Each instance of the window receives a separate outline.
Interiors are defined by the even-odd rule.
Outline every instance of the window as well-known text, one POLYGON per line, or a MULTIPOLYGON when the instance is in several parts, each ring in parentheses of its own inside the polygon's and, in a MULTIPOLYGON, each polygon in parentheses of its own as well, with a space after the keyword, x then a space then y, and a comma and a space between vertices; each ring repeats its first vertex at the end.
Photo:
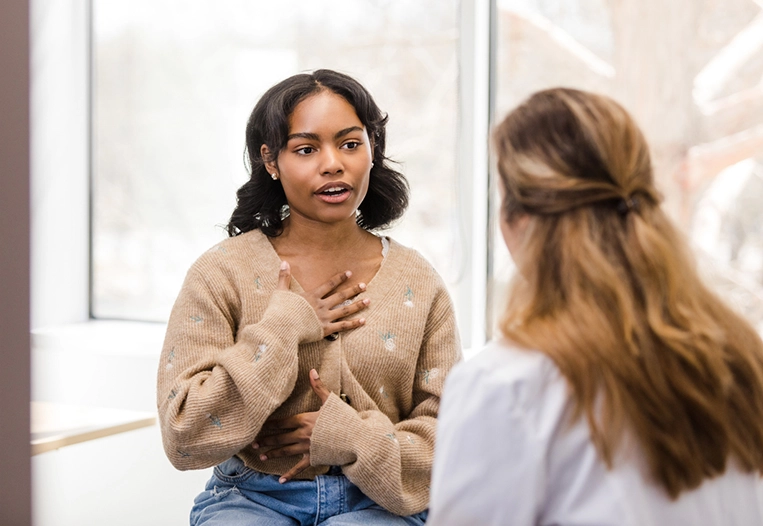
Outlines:
POLYGON ((235 204, 235 191, 247 178, 243 160, 245 123, 254 104, 265 89, 292 74, 321 67, 337 69, 356 77, 371 91, 381 108, 389 114, 388 155, 399 162, 412 187, 410 210, 390 235, 422 252, 446 279, 457 305, 461 283, 469 272, 458 200, 457 151, 459 56, 458 1, 431 0, 412 3, 400 0, 354 2, 294 0, 279 2, 240 0, 178 4, 168 0, 93 0, 94 53, 93 124, 94 142, 93 261, 92 315, 103 318, 166 320, 187 268, 201 253, 225 236, 223 229, 235 204))
MULTIPOLYGON (((599 0, 497 0, 496 120, 536 90, 562 85, 605 93, 619 101, 635 116, 652 147, 656 176, 670 214, 689 236, 699 255, 701 269, 715 288, 763 331, 763 112, 763 5, 758 1, 745 0, 697 2, 693 0, 624 0, 616 3, 599 0)), ((491 305, 493 312, 501 312, 507 280, 514 271, 502 242, 494 241, 492 290, 498 291, 491 305)))
MULTIPOLYGON (((195 258, 225 235, 222 228, 234 206, 235 191, 247 177, 243 160, 243 130, 248 113, 264 89, 291 74, 320 67, 335 68, 355 76, 368 87, 390 117, 388 150, 412 182, 412 203, 405 219, 389 234, 421 251, 443 275, 453 296, 466 346, 491 336, 494 317, 503 307, 505 288, 514 267, 494 229, 489 242, 483 238, 486 191, 488 104, 494 121, 535 90, 561 84, 606 93, 621 101, 640 123, 654 149, 658 180, 669 211, 697 247, 702 269, 715 286, 755 322, 763 326, 763 257, 760 206, 763 147, 763 18, 759 1, 661 3, 656 0, 611 3, 600 0, 505 0, 439 1, 365 0, 357 2, 253 1, 193 2, 180 11, 172 1, 93 1, 92 151, 93 180, 91 317, 163 321, 167 317, 186 270, 195 258)), ((490 209, 495 211, 497 196, 492 191, 490 209)))

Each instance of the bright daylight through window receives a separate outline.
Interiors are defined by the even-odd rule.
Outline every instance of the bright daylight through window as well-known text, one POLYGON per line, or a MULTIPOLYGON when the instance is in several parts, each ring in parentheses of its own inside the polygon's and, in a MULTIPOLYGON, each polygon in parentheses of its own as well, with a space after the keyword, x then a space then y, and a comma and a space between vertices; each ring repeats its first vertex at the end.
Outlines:
MULTIPOLYGON (((652 147, 657 180, 673 218, 689 234, 700 259, 701 270, 716 289, 763 331, 763 0, 622 0, 614 3, 603 0, 497 0, 496 114, 501 116, 535 90, 562 85, 604 93, 621 102, 637 119, 652 147)), ((506 282, 512 271, 505 248, 496 240, 493 268, 494 311, 501 312, 506 282)))
POLYGON ((243 152, 245 122, 259 96, 274 83, 296 72, 328 67, 348 73, 366 85, 389 118, 387 152, 410 180, 411 208, 390 235, 423 253, 446 279, 456 302, 459 281, 466 272, 467 257, 462 253, 457 202, 456 162, 458 73, 458 3, 452 0, 327 2, 226 0, 218 2, 185 2, 182 10, 169 0, 94 0, 94 122, 93 313, 94 317, 165 321, 189 265, 203 252, 225 236, 223 228, 235 205, 235 191, 247 179, 243 152))
MULTIPOLYGON (((170 0, 94 1, 94 115, 93 316, 105 318, 165 320, 189 263, 224 236, 223 228, 234 205, 235 190, 247 178, 243 162, 243 129, 253 104, 267 87, 291 74, 320 67, 336 68, 359 78, 390 116, 388 154, 399 161, 413 188, 410 211, 390 235, 422 252, 446 279, 465 329, 470 313, 483 307, 467 302, 473 252, 488 250, 464 224, 483 212, 463 197, 479 172, 460 164, 461 135, 475 112, 463 107, 464 41, 479 36, 462 34, 462 3, 454 1, 365 0, 356 2, 254 1, 188 2, 182 11, 170 0)), ((653 148, 657 180, 673 218, 690 236, 703 272, 719 292, 763 329, 763 0, 620 0, 496 0, 493 10, 494 120, 535 90, 562 85, 602 92, 622 102, 635 116, 653 148)), ((489 261, 489 311, 499 313, 512 266, 498 237, 489 261)))

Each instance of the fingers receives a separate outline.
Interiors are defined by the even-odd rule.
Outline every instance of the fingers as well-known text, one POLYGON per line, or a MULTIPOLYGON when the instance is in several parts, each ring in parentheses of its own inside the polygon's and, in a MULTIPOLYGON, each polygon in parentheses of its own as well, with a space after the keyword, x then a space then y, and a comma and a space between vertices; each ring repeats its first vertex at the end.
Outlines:
POLYGON ((262 427, 262 431, 285 430, 292 430, 298 428, 301 424, 301 414, 297 414, 292 416, 280 419, 270 419, 265 422, 262 427))
POLYGON ((334 319, 340 319, 356 313, 366 308, 370 304, 370 300, 366 297, 365 299, 358 301, 345 305, 331 309, 331 313, 334 315, 334 319))
POLYGON ((333 320, 344 318, 365 309, 370 303, 370 299, 366 298, 358 301, 351 302, 348 298, 353 298, 364 291, 367 287, 363 282, 338 292, 322 300, 322 308, 328 308, 333 320))
POLYGON ((340 290, 339 290, 325 298, 326 303, 332 308, 342 303, 351 298, 353 298, 362 292, 366 290, 366 284, 361 282, 353 286, 340 290))
POLYGON ((365 291, 367 286, 362 282, 335 292, 335 290, 352 275, 350 270, 336 275, 320 286, 302 295, 314 309, 323 327, 323 337, 327 336, 337 332, 346 331, 359 327, 365 323, 365 319, 360 318, 351 320, 346 318, 368 307, 370 300, 366 298, 352 303, 350 299, 365 291))
POLYGON ((320 399, 322 404, 326 402, 330 394, 330 392, 324 385, 320 379, 318 373, 315 369, 311 369, 309 375, 310 379, 310 383, 313 390, 320 399))
POLYGON ((309 467, 310 467, 310 460, 309 453, 304 453, 302 459, 291 469, 286 473, 279 479, 279 483, 283 484, 289 480, 309 467))
POLYGON ((288 291, 291 279, 289 262, 283 261, 281 263, 278 280, 277 290, 281 290, 288 291))
POLYGON ((343 283, 353 274, 348 270, 346 271, 332 276, 328 281, 317 287, 311 292, 318 298, 323 298, 343 283))
POLYGON ((324 330, 324 336, 335 333, 348 331, 356 328, 361 326, 365 324, 365 318, 356 318, 354 319, 344 320, 328 324, 324 330))
POLYGON ((300 442, 309 443, 313 428, 318 417, 318 411, 313 412, 301 413, 287 418, 270 420, 266 421, 252 446, 256 449, 260 447, 276 447, 285 446, 300 442), (280 431, 273 434, 269 434, 273 431, 280 431))
POLYGON ((315 311, 322 323, 324 331, 323 333, 324 337, 338 332, 347 331, 359 327, 365 323, 365 318, 359 318, 347 319, 351 316, 368 307, 370 303, 370 299, 366 298, 351 303, 341 304, 346 298, 354 296, 365 290, 365 284, 359 284, 332 295, 325 299, 318 301, 318 305, 314 307, 315 311))
POLYGON ((305 439, 304 434, 299 432, 299 430, 294 430, 286 433, 268 436, 260 438, 256 443, 259 447, 281 447, 297 443, 305 439))
POLYGON ((292 456, 309 452, 309 443, 306 444, 302 443, 295 443, 279 448, 272 449, 266 453, 260 454, 259 458, 262 462, 272 459, 292 456))

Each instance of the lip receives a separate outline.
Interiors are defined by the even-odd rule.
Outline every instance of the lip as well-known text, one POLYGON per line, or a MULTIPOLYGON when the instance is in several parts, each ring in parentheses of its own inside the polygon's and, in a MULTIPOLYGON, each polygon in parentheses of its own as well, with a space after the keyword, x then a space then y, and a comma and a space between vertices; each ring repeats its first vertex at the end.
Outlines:
POLYGON ((351 190, 353 188, 348 184, 341 181, 336 181, 334 182, 328 182, 319 188, 314 192, 317 194, 324 192, 332 188, 339 188, 347 190, 351 190))
POLYGON ((331 204, 337 204, 346 201, 351 195, 352 188, 349 184, 339 181, 335 182, 330 182, 325 184, 315 191, 314 195, 324 202, 331 204), (322 193, 331 189, 338 189, 343 191, 333 194, 328 194, 322 193))

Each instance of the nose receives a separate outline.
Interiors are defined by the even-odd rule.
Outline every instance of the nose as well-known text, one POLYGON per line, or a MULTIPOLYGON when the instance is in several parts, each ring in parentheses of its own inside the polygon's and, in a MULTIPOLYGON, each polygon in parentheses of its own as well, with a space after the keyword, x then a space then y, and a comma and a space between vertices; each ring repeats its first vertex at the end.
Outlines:
POLYGON ((335 175, 343 172, 343 166, 340 152, 335 148, 324 148, 322 152, 320 171, 322 175, 335 175))

